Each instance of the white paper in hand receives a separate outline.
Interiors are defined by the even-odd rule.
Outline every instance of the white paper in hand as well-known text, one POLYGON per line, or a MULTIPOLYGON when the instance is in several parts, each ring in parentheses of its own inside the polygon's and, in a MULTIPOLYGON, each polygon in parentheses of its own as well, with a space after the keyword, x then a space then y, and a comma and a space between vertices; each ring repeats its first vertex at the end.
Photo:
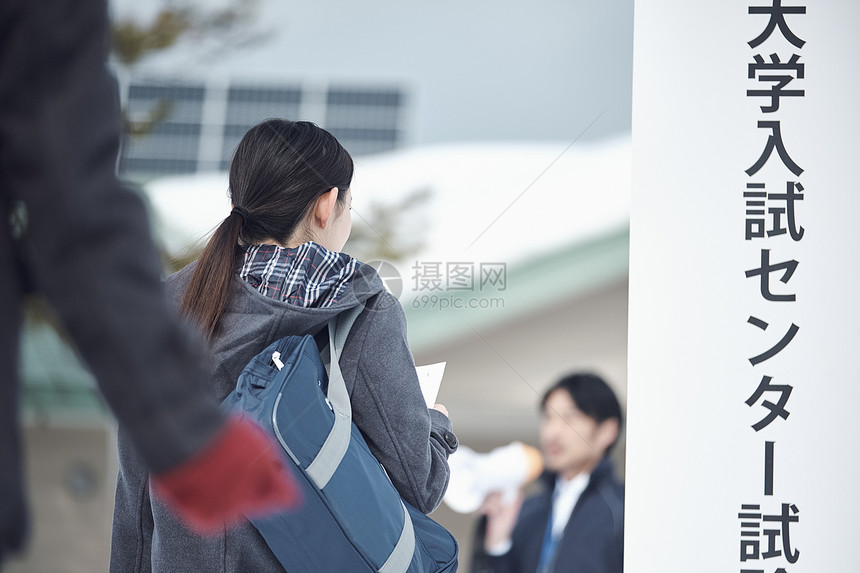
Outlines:
POLYGON ((432 408, 436 403, 438 393, 444 373, 446 362, 439 363, 415 367, 418 377, 421 390, 428 408, 432 408))

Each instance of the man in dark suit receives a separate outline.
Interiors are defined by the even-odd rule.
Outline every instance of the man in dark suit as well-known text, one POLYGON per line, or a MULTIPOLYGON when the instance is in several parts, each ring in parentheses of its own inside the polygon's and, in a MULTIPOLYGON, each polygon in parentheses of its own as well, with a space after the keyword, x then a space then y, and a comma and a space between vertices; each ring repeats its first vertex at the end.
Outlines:
POLYGON ((506 503, 499 494, 491 494, 484 507, 487 516, 483 541, 483 552, 478 553, 473 571, 500 573, 621 573, 623 557, 623 485, 617 480, 607 454, 616 442, 622 422, 620 406, 616 397, 604 380, 592 374, 573 374, 562 379, 549 389, 543 397, 540 436, 547 471, 541 478, 543 491, 523 502, 506 503))
POLYGON ((272 451, 272 443, 256 427, 225 416, 204 389, 207 375, 200 344, 188 336, 169 313, 162 289, 159 259, 151 239, 143 205, 137 196, 120 185, 114 173, 121 126, 116 85, 106 68, 107 8, 103 0, 4 0, 0 5, 0 565, 4 554, 20 549, 26 538, 26 515, 22 484, 18 412, 18 356, 23 297, 29 292, 40 292, 51 306, 97 380, 108 403, 155 474, 155 487, 190 524, 204 530, 237 518, 246 509, 288 505, 294 501, 293 483, 272 451))

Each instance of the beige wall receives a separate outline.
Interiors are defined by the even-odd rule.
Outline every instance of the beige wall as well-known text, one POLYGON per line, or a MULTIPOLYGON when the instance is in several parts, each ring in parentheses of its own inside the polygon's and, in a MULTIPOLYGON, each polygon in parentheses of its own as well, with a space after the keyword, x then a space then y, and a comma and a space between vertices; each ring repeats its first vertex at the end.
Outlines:
POLYGON ((109 561, 110 529, 116 473, 115 429, 111 423, 93 427, 27 426, 24 431, 28 495, 31 513, 31 534, 30 543, 26 554, 10 562, 3 570, 7 573, 87 573, 107 571, 109 561))

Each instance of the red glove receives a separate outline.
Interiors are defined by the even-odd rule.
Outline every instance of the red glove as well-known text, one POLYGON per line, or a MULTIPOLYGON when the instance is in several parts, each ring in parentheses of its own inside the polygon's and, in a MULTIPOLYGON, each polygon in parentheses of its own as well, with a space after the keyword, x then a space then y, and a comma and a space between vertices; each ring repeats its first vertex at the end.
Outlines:
POLYGON ((254 422, 232 415, 225 426, 210 444, 179 466, 152 478, 153 489, 158 497, 164 502, 191 528, 201 534, 214 534, 243 520, 246 514, 259 515, 296 507, 301 501, 301 492, 290 470, 284 467, 273 442, 254 422))

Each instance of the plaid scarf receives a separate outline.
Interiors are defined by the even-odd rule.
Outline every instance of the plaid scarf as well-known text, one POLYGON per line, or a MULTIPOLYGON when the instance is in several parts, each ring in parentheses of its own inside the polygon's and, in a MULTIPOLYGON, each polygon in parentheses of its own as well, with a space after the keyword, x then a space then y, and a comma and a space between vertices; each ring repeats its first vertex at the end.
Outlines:
POLYGON ((243 263, 239 273, 240 278, 248 283, 263 295, 304 307, 327 307, 337 302, 338 298, 345 290, 349 281, 360 262, 346 254, 328 250, 313 242, 307 242, 295 248, 285 248, 275 245, 263 244, 246 247, 243 263))

